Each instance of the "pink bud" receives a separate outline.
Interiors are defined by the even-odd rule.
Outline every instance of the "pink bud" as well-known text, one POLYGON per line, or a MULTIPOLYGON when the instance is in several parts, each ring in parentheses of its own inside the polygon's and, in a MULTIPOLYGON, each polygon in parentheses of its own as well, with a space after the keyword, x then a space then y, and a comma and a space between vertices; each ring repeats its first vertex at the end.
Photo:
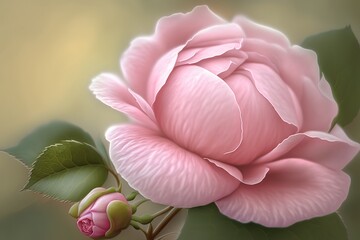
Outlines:
POLYGON ((118 192, 113 192, 109 193, 108 189, 97 188, 97 191, 92 191, 78 204, 74 205, 78 213, 77 226, 82 233, 92 238, 110 238, 120 233, 120 231, 128 226, 130 222, 132 214, 132 209, 123 195, 118 192), (83 210, 80 206, 89 206, 83 210), (103 195, 98 193, 103 191, 103 195))

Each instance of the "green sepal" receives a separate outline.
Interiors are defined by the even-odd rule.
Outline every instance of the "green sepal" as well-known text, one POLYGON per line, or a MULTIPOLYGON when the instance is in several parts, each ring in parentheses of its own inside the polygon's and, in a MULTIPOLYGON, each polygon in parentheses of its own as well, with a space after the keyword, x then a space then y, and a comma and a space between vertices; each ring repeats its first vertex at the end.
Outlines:
POLYGON ((73 218, 77 218, 79 217, 78 213, 79 203, 78 201, 77 203, 73 204, 69 210, 69 212, 68 212, 70 216, 75 217, 73 218))
MULTIPOLYGON (((82 212, 88 208, 92 203, 102 196, 112 193, 116 192, 116 189, 113 187, 103 190, 100 190, 97 192, 91 194, 91 192, 79 203, 78 210, 78 216, 80 216, 82 212)), ((95 190, 97 189, 92 189, 95 190)))
POLYGON ((133 214, 132 219, 132 220, 145 225, 146 224, 147 224, 151 223, 154 219, 155 218, 151 215, 144 215, 140 217, 141 216, 134 216, 133 214))
POLYGON ((137 191, 135 191, 131 193, 127 196, 126 197, 127 201, 131 201, 135 199, 137 196, 138 194, 139 196, 139 192, 137 191))
POLYGON ((110 229, 106 232, 105 237, 107 238, 111 238, 119 234, 121 230, 127 228, 130 224, 132 214, 132 210, 130 205, 119 200, 114 200, 108 204, 106 211, 110 224, 110 229))

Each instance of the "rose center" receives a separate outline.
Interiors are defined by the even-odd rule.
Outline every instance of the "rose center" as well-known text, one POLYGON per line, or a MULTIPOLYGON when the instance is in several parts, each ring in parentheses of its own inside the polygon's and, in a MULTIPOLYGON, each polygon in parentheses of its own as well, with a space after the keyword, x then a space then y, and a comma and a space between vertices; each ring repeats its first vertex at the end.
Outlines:
POLYGON ((92 225, 93 227, 93 221, 89 219, 83 219, 82 221, 81 219, 79 226, 80 224, 81 230, 82 232, 88 235, 92 234, 93 232, 92 225))

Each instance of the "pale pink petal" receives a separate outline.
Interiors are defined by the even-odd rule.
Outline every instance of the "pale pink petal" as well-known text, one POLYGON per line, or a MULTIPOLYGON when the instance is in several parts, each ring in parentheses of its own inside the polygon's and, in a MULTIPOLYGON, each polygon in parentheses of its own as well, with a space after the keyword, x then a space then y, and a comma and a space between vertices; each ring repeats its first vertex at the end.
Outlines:
POLYGON ((262 39, 267 42, 274 44, 277 44, 283 47, 287 47, 291 45, 287 37, 281 32, 277 30, 254 22, 243 16, 236 16, 233 20, 233 22, 239 24, 239 25, 243 30, 246 36, 246 38, 255 38, 262 39))
POLYGON ((230 74, 246 60, 246 55, 244 55, 243 58, 225 57, 217 57, 209 59, 204 60, 196 64, 198 66, 202 67, 223 79, 230 75, 230 74))
POLYGON ((100 212, 102 213, 97 212, 93 212, 92 215, 92 220, 95 226, 104 230, 105 231, 107 231, 110 227, 110 223, 107 215, 106 212, 100 212))
POLYGON ((127 202, 126 198, 121 194, 117 192, 112 193, 108 194, 102 196, 96 201, 92 207, 92 210, 94 210, 98 212, 106 212, 107 207, 111 201, 115 200, 119 200, 123 202, 127 202))
POLYGON ((331 133, 328 133, 312 131, 296 134, 289 137, 277 146, 274 150, 258 159, 257 162, 261 162, 272 161, 281 158, 302 158, 307 159, 310 161, 316 162, 329 168, 339 170, 343 168, 353 159, 360 149, 360 145, 354 141, 350 140, 339 126, 335 126, 331 133))
POLYGON ((283 139, 296 132, 296 128, 284 122, 279 116, 271 104, 262 96, 248 77, 242 74, 236 73, 227 78, 226 77, 226 82, 235 94, 238 103, 242 114, 243 130, 243 139, 239 148, 235 151, 224 156, 224 158, 219 158, 222 160, 226 159, 227 162, 237 165, 243 165, 248 163, 271 150, 279 144, 283 139))
POLYGON ((106 233, 107 232, 103 229, 94 225, 92 229, 93 231, 94 232, 90 235, 89 236, 89 237, 94 238, 104 237, 106 233))
POLYGON ((255 86, 260 93, 262 95, 269 101, 281 118, 281 119, 287 123, 295 126, 299 129, 302 124, 302 119, 299 119, 297 112, 297 108, 299 108, 297 100, 292 97, 291 90, 283 81, 279 75, 272 69, 268 66, 262 64, 254 63, 247 63, 243 64, 241 68, 249 72, 252 80, 255 86))
POLYGON ((219 76, 222 79, 224 79, 231 75, 246 59, 247 57, 245 53, 244 53, 239 56, 235 57, 228 57, 224 56, 208 59, 201 61, 198 63, 196 65, 206 69, 214 74, 219 76))
POLYGON ((200 31, 193 36, 186 44, 187 48, 195 48, 202 47, 200 48, 206 47, 229 43, 237 42, 241 39, 245 37, 245 35, 241 27, 236 24, 232 23, 225 23, 227 24, 222 24, 211 26, 200 31))
POLYGON ((130 118, 134 120, 139 123, 149 127, 153 129, 157 129, 157 126, 154 121, 154 117, 153 113, 149 111, 145 112, 142 110, 141 106, 144 107, 144 102, 140 102, 141 104, 139 107, 140 98, 136 98, 134 92, 130 93, 129 90, 118 77, 112 74, 102 74, 94 78, 90 86, 90 90, 94 93, 97 98, 105 104, 125 114, 130 118))
POLYGON ((133 188, 137 190, 145 197, 155 202, 162 204, 179 207, 191 207, 208 204, 225 196, 235 190, 239 183, 238 181, 222 169, 215 166, 211 163, 195 154, 182 148, 165 138, 159 136, 154 132, 140 126, 132 125, 121 125, 110 128, 107 132, 106 137, 110 143, 110 156, 115 167, 118 172, 133 188))
MULTIPOLYGON (((197 63, 205 59, 211 59, 225 54, 231 51, 236 52, 233 54, 237 57, 245 57, 243 52, 239 51, 241 47, 241 43, 239 40, 238 42, 221 44, 202 48, 197 50, 194 56, 184 61, 178 62, 177 66, 183 65, 186 64, 192 64, 197 63)), ((185 49, 185 55, 189 55, 185 49)), ((189 52, 194 52, 194 50, 190 49, 189 52)))
POLYGON ((264 57, 262 63, 272 67, 293 90, 298 93, 303 91, 302 88, 301 78, 306 77, 310 79, 317 84, 320 79, 320 73, 316 55, 314 51, 295 46, 283 47, 261 39, 251 39, 245 38, 242 43, 242 50, 249 53, 253 53, 264 57), (270 65, 269 62, 273 63, 270 65))
POLYGON ((141 110, 153 121, 156 122, 156 119, 153 111, 151 107, 148 102, 144 101, 146 100, 141 97, 141 96, 130 89, 128 89, 129 93, 133 96, 141 110))
POLYGON ((337 105, 333 98, 329 84, 323 79, 320 80, 320 73, 316 55, 313 51, 296 46, 287 48, 283 48, 277 45, 266 42, 260 39, 244 39, 242 46, 242 50, 246 51, 251 61, 255 56, 255 62, 261 62, 265 65, 269 66, 277 72, 281 78, 293 91, 303 111, 302 116, 303 120, 302 127, 299 131, 303 132, 311 130, 328 131, 334 118, 337 113, 337 105), (264 56, 262 59, 258 56, 264 56), (256 51, 257 55, 253 54, 256 51), (273 63, 270 66, 269 62, 273 63))
POLYGON ((286 227, 300 221, 329 214, 337 210, 345 199, 348 193, 350 182, 350 178, 344 172, 330 169, 316 163, 301 159, 291 158, 273 162, 267 165, 270 170, 263 181, 256 185, 249 185, 241 184, 238 189, 228 196, 216 202, 217 206, 224 215, 244 223, 253 222, 269 227, 286 227))
MULTIPOLYGON (((197 33, 184 45, 179 46, 169 51, 160 58, 153 67, 149 80, 146 98, 152 105, 158 93, 166 82, 175 65, 177 66, 186 64, 190 64, 198 62, 204 59, 211 58, 221 55, 232 50, 236 50, 236 53, 238 53, 241 46, 240 40, 231 38, 235 34, 225 35, 230 39, 226 40, 230 43, 221 44, 218 42, 213 42, 217 40, 222 41, 224 36, 219 37, 219 31, 223 32, 227 30, 228 32, 236 30, 240 27, 233 29, 226 25, 222 25, 209 28, 197 33), (208 42, 214 44, 208 47, 205 46, 195 50, 189 46, 192 42, 206 37, 210 37, 212 41, 208 42), (181 63, 178 59, 186 58, 191 55, 192 57, 181 63), (185 48, 191 48, 188 50, 185 48)), ((244 54, 240 52, 240 57, 245 58, 244 54)), ((236 54, 239 58, 238 54, 236 54)))
POLYGON ((242 131, 240 111, 234 94, 226 83, 215 75, 199 67, 190 65, 178 67, 174 70, 167 83, 158 94, 157 100, 154 105, 154 111, 159 124, 165 135, 181 146, 203 157, 208 157, 214 159, 221 159, 225 153, 235 150, 239 145, 241 141, 242 131))
POLYGON ((338 112, 338 108, 337 104, 332 96, 331 90, 329 84, 325 79, 321 79, 321 81, 315 85, 310 79, 306 78, 302 78, 301 81, 302 81, 304 90, 301 96, 300 101, 303 111, 303 125, 301 131, 317 130, 318 131, 325 131, 327 132, 330 128, 333 120, 338 112))
POLYGON ((213 25, 225 23, 225 21, 216 15, 206 6, 201 6, 199 7, 195 7, 191 12, 184 14, 180 13, 165 17, 162 18, 158 21, 154 35, 147 37, 143 37, 137 38, 133 41, 128 49, 124 54, 121 60, 121 66, 125 77, 129 82, 131 88, 145 98, 147 90, 148 82, 149 77, 154 65, 161 56, 170 50, 176 47, 184 44, 198 31, 213 25))
POLYGON ((241 167, 241 168, 218 161, 209 159, 210 162, 214 164, 218 167, 221 168, 227 172, 232 176, 241 182, 248 185, 252 185, 260 183, 265 177, 267 173, 270 170, 264 165, 257 165, 245 167, 241 167))
POLYGON ((166 82, 176 63, 178 57, 178 53, 183 49, 183 46, 179 46, 171 50, 165 54, 157 61, 152 70, 151 73, 148 83, 147 93, 146 98, 152 106, 154 102, 158 93, 163 86, 166 82))
POLYGON ((254 185, 260 183, 266 176, 270 169, 265 165, 251 165, 243 167, 240 168, 243 174, 244 178, 243 184, 244 183, 248 185, 254 185))

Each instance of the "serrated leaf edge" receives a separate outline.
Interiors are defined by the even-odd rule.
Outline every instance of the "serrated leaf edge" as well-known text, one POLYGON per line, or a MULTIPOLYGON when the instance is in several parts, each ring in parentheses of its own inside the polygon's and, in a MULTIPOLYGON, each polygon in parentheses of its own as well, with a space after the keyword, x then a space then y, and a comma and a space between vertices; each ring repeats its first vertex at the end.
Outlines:
MULTIPOLYGON (((24 191, 35 192, 41 195, 46 198, 56 200, 65 203, 72 203, 73 201, 68 200, 59 198, 55 196, 45 193, 41 191, 37 191, 29 188, 27 188, 33 186, 35 183, 28 186, 32 173, 37 162, 42 155, 50 148, 57 146, 62 145, 63 142, 73 142, 89 146, 90 147, 100 156, 104 164, 104 168, 107 168, 107 165, 102 155, 98 151, 95 147, 87 143, 74 140, 63 140, 58 143, 53 144, 46 147, 44 149, 38 156, 34 162, 33 162, 31 167, 28 166, 23 163, 30 171, 28 177, 27 181, 25 185, 20 191, 24 191)), ((14 157, 18 160, 15 156, 14 157)))

